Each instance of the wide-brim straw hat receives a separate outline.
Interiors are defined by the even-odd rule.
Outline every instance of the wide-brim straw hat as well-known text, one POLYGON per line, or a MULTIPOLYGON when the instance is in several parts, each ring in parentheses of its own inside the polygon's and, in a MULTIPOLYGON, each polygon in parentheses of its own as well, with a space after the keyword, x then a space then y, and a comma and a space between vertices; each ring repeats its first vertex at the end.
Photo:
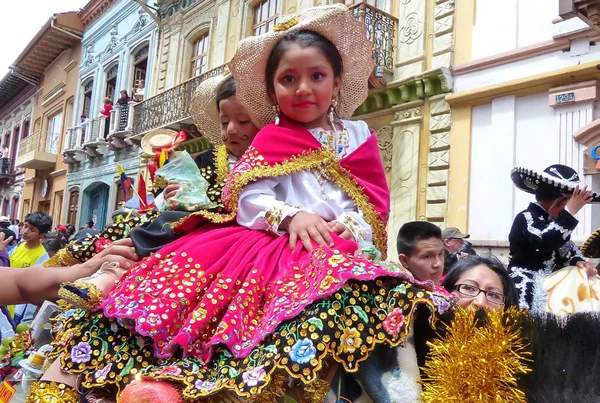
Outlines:
POLYGON ((365 101, 368 95, 368 79, 374 69, 374 62, 372 56, 372 42, 367 38, 366 25, 355 19, 348 8, 341 4, 327 6, 312 7, 299 15, 291 15, 282 17, 271 32, 258 36, 249 37, 241 41, 229 67, 237 82, 237 96, 246 108, 254 124, 259 128, 269 123, 275 116, 272 106, 272 101, 268 94, 265 77, 265 69, 271 52, 280 39, 289 32, 306 30, 315 32, 327 38, 337 49, 341 56, 343 67, 341 87, 338 102, 338 116, 343 119, 349 119, 357 108, 365 101))
POLYGON ((140 146, 145 154, 150 155, 154 155, 154 150, 159 150, 171 146, 178 134, 178 132, 174 130, 168 129, 155 129, 146 134, 142 139, 140 146))
POLYGON ((212 77, 200 83, 193 96, 190 110, 191 116, 200 132, 205 137, 216 147, 223 144, 220 121, 219 111, 217 105, 217 96, 220 89, 225 82, 232 77, 228 69, 221 75, 212 77))
MULTIPOLYGON (((540 172, 521 167, 514 168, 511 173, 511 178, 516 187, 528 193, 535 194, 541 192, 554 192, 566 196, 572 196, 574 190, 578 184, 581 189, 584 185, 581 182, 579 176, 575 170, 565 165, 559 164, 555 164, 540 172)), ((592 192, 592 203, 600 203, 600 194, 596 192, 592 192)))
POLYGON ((584 257, 591 258, 600 258, 600 228, 593 232, 583 244, 581 248, 581 251, 584 257))

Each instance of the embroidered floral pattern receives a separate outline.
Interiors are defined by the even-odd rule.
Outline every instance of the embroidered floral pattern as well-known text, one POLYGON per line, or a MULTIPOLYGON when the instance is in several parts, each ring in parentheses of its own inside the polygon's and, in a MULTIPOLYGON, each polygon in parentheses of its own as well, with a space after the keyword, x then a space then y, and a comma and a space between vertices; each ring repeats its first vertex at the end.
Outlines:
POLYGON ((402 314, 402 310, 398 308, 394 308, 392 312, 387 316, 383 323, 383 326, 385 330, 389 335, 393 336, 399 333, 404 322, 404 315, 402 314))
POLYGON ((268 224, 268 231, 274 234, 279 234, 279 227, 281 223, 285 218, 294 214, 298 212, 299 208, 292 206, 282 202, 275 203, 273 208, 267 210, 265 214, 265 218, 268 224))
POLYGON ((432 314, 431 321, 435 322, 442 299, 451 303, 455 298, 440 289, 434 289, 431 283, 388 278, 365 282, 349 282, 332 296, 308 306, 299 316, 280 325, 244 358, 235 358, 229 350, 218 347, 213 359, 207 366, 195 357, 175 358, 164 360, 156 359, 152 339, 131 333, 131 329, 99 313, 89 313, 78 310, 67 318, 59 319, 63 326, 60 334, 68 333, 72 336, 64 347, 55 341, 52 359, 61 356, 61 366, 67 373, 82 374, 82 387, 104 389, 112 384, 119 391, 138 373, 158 379, 166 379, 180 384, 185 398, 196 399, 206 396, 216 396, 214 401, 219 401, 218 393, 231 392, 239 396, 258 396, 266 392, 281 371, 302 383, 307 384, 318 378, 324 362, 336 361, 346 370, 353 373, 379 343, 397 347, 405 341, 415 309, 420 305, 427 307, 432 314), (78 363, 82 353, 91 356, 87 362, 78 363), (85 347, 78 348, 81 343, 94 347, 89 350, 85 347))

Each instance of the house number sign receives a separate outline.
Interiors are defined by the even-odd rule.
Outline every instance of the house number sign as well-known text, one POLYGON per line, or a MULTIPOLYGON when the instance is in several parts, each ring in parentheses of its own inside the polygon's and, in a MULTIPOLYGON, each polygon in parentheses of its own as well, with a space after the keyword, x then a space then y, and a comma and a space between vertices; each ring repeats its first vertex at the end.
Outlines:
POLYGON ((573 102, 575 101, 575 96, 574 92, 570 92, 566 93, 558 94, 556 96, 556 102, 557 104, 561 104, 573 102))

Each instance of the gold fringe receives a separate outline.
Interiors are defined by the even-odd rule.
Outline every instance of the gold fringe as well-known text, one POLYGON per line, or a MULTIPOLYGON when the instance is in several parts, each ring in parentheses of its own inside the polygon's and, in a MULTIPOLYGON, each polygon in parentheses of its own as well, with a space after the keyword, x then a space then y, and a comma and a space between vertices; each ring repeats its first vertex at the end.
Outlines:
POLYGON ((55 403, 59 402, 64 403, 78 403, 78 394, 75 388, 62 383, 50 381, 34 381, 31 386, 30 392, 27 397, 25 403, 55 403))
POLYGON ((228 152, 226 146, 222 145, 217 149, 215 161, 216 171, 217 174, 216 183, 221 184, 219 183, 224 183, 228 176, 230 172, 228 161, 228 152))
POLYGON ((54 256, 43 263, 44 267, 63 267, 70 266, 81 263, 80 261, 73 256, 69 250, 66 247, 59 250, 54 256))

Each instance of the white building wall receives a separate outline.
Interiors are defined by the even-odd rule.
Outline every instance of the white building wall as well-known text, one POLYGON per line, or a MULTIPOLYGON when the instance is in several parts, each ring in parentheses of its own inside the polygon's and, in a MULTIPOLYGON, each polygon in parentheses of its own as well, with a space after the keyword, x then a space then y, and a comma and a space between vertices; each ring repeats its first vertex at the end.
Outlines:
MULTIPOLYGON (((587 103, 553 109, 548 104, 548 93, 540 93, 523 97, 506 97, 495 99, 491 104, 474 107, 472 114, 471 170, 470 193, 469 224, 468 230, 474 240, 491 241, 507 241, 514 216, 535 200, 534 196, 518 190, 514 187, 509 175, 513 167, 521 166, 540 171, 553 164, 561 163, 574 168, 593 190, 600 191, 600 181, 596 175, 583 175, 583 156, 587 149, 573 139, 572 134, 593 120, 593 103, 587 103)), ((583 240, 600 225, 600 205, 588 205, 581 210, 577 216, 580 222, 573 235, 573 239, 579 241, 583 240)))

